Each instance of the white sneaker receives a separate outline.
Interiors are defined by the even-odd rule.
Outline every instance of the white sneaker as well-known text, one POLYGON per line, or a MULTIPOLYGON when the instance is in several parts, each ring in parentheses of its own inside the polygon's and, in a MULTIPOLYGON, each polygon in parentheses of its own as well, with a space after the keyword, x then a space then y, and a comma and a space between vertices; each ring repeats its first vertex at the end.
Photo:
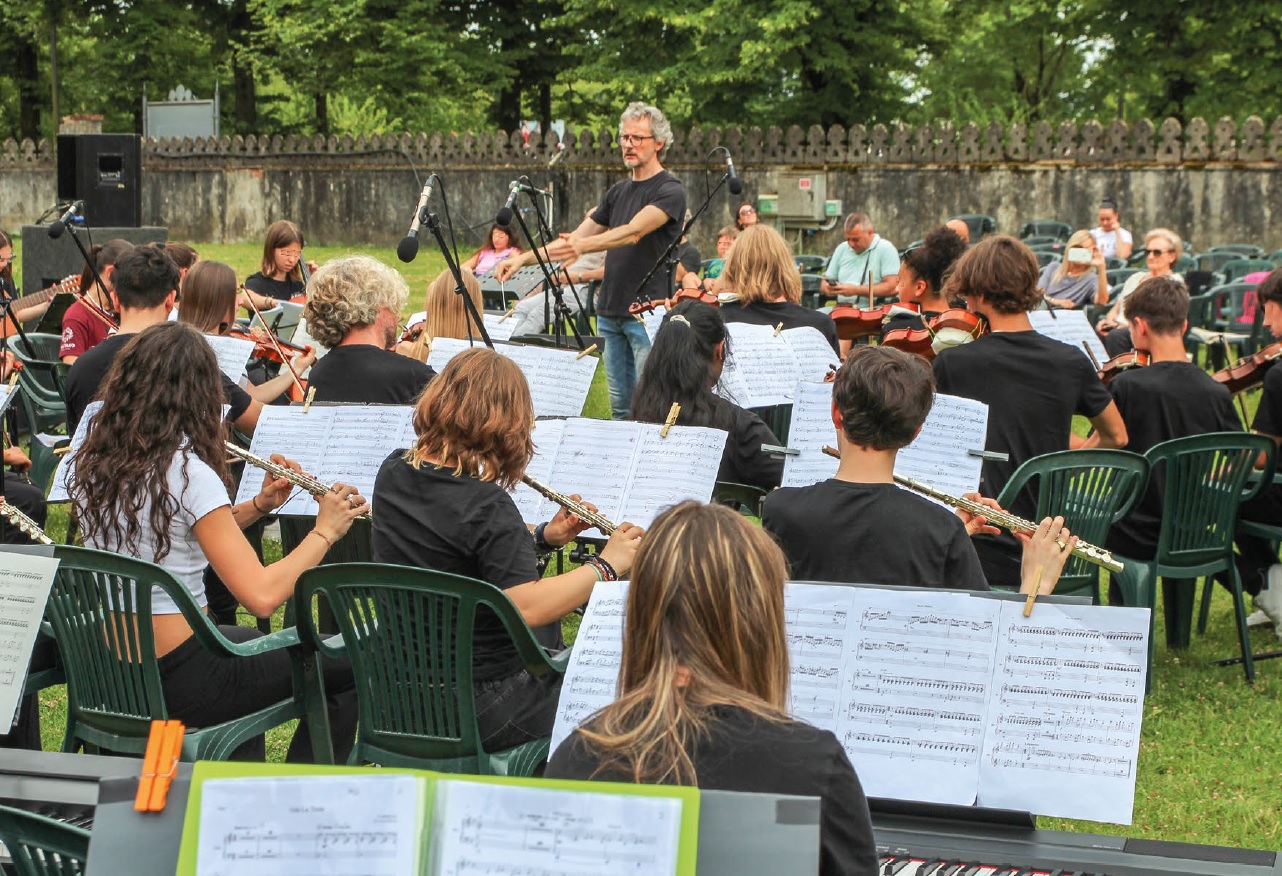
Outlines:
POLYGON ((1256 610, 1247 616, 1247 623, 1248 627, 1254 627, 1272 624, 1272 621, 1264 611, 1260 610, 1256 610))
POLYGON ((1255 596, 1255 606, 1266 614, 1275 626, 1282 624, 1282 564, 1274 564, 1268 570, 1266 578, 1268 585, 1255 596))

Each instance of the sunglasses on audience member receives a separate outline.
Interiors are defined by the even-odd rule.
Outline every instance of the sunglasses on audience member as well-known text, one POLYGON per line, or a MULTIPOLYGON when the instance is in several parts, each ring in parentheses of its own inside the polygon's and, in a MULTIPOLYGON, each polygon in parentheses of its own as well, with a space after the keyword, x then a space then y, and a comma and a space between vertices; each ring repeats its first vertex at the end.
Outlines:
POLYGON ((1165 249, 1146 249, 1145 253, 1150 256, 1158 256, 1169 253, 1173 253, 1175 250, 1165 249))
POLYGON ((740 216, 754 214, 757 212, 754 208, 745 208, 738 211, 740 216))

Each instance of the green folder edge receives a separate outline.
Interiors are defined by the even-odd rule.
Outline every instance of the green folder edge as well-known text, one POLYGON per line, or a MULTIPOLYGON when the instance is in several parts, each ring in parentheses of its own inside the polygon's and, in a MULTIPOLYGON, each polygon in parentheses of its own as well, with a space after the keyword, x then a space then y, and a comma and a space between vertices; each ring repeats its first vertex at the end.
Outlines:
MULTIPOLYGON (((470 775, 397 768, 201 761, 194 765, 175 876, 196 876, 198 841, 203 783, 210 779, 291 777, 296 776, 406 774, 428 779, 428 792, 424 815, 427 826, 431 824, 434 783, 439 780, 450 780, 635 796, 676 798, 682 801, 676 872, 677 876, 696 876, 700 793, 697 787, 515 777, 470 775)), ((430 848, 424 848, 424 860, 430 855, 430 848)))

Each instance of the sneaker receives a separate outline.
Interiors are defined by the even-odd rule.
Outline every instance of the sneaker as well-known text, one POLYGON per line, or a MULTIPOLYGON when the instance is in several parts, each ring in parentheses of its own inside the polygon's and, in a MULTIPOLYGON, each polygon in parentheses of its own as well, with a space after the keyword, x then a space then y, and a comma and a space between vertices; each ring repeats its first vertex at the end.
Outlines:
POLYGON ((1270 617, 1263 610, 1256 610, 1247 616, 1247 623, 1248 627, 1254 627, 1272 624, 1270 617))
POLYGON ((1282 564, 1274 564, 1267 570, 1267 587, 1255 596, 1255 604, 1257 608, 1265 613, 1276 626, 1282 623, 1282 564))

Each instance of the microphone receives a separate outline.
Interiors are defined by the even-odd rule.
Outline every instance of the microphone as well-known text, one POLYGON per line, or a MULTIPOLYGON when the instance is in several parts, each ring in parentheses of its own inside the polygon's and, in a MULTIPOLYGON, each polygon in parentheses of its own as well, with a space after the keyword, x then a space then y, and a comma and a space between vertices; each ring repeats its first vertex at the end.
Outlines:
POLYGON ((56 239, 62 236, 68 224, 71 220, 84 206, 84 201, 74 201, 60 217, 59 219, 50 224, 48 231, 50 237, 56 239))
POLYGON ((730 154, 727 150, 726 154, 727 158, 726 164, 728 177, 728 188, 730 193, 734 195, 742 194, 743 188, 742 182, 737 173, 730 154))
POLYGON ((407 234, 397 246, 397 255, 400 261, 406 263, 410 262, 416 257, 419 246, 418 236, 422 221, 422 217, 432 193, 433 186, 437 179, 437 174, 430 174, 421 193, 410 228, 407 234))
POLYGON ((518 195, 524 186, 518 181, 512 181, 510 185, 509 195, 503 207, 497 212, 495 220, 496 224, 503 226, 509 226, 514 217, 513 207, 518 195))

